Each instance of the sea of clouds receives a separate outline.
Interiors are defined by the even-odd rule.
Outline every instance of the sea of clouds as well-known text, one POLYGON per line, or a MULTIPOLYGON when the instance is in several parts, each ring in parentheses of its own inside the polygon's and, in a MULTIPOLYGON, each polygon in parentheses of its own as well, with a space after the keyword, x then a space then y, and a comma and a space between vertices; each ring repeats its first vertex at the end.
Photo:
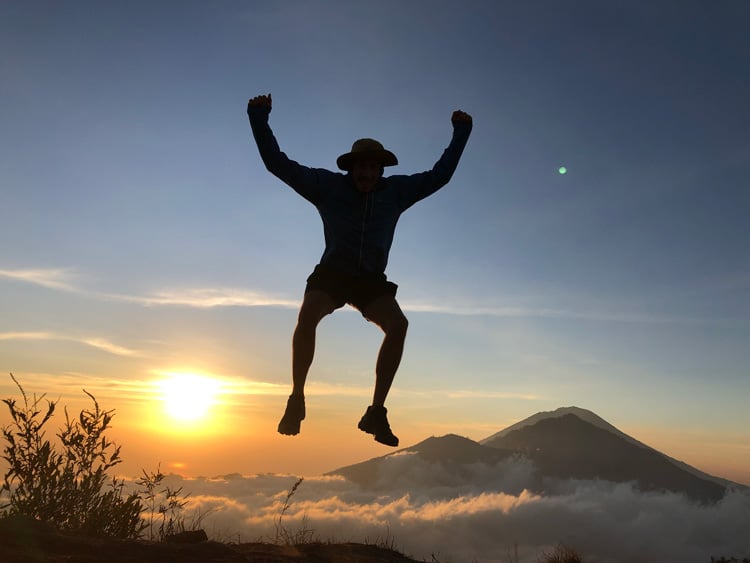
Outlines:
POLYGON ((190 493, 190 509, 204 515, 201 525, 213 539, 232 542, 275 541, 280 531, 310 540, 367 542, 389 545, 419 560, 450 562, 515 562, 536 562, 545 551, 551 552, 558 543, 572 545, 589 561, 601 563, 650 562, 710 563, 711 557, 750 557, 750 490, 732 491, 718 504, 701 505, 673 493, 641 493, 631 485, 596 481, 562 481, 545 483, 545 494, 532 494, 524 485, 533 479, 533 467, 522 459, 510 459, 498 465, 473 464, 450 468, 407 455, 389 457, 376 483, 365 488, 335 476, 306 476, 291 497, 287 497, 300 476, 278 475, 232 475, 216 478, 185 479, 171 474, 164 483, 190 493))

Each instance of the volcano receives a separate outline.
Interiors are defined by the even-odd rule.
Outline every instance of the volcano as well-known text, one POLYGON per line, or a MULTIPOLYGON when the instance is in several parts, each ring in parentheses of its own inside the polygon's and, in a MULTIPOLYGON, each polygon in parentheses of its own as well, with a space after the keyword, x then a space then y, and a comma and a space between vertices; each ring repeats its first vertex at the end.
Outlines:
POLYGON ((517 495, 521 487, 540 494, 555 494, 569 489, 565 484, 574 481, 594 481, 631 484, 642 492, 669 492, 681 494, 698 503, 714 503, 721 499, 729 488, 745 488, 738 484, 708 475, 682 462, 677 461, 629 436, 590 411, 576 407, 567 407, 548 412, 541 412, 477 442, 454 434, 431 438, 388 455, 330 471, 367 488, 414 488, 415 482, 423 487, 480 491, 500 491, 517 495), (508 472, 515 472, 511 479, 508 472))

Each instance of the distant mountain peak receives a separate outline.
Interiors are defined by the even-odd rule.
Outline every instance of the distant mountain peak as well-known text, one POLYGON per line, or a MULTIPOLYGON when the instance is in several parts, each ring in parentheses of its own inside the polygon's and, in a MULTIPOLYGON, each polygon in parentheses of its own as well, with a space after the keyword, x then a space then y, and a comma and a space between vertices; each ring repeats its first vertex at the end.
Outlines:
POLYGON ((542 475, 560 479, 598 479, 614 482, 634 482, 641 491, 666 490, 685 494, 692 499, 702 502, 715 502, 721 499, 726 491, 726 487, 714 478, 707 479, 696 471, 675 463, 671 458, 628 437, 620 432, 587 421, 572 412, 562 409, 553 416, 544 413, 532 424, 515 425, 506 433, 487 442, 487 446, 518 451, 532 459, 542 475))
POLYGON ((568 415, 573 415, 594 426, 612 433, 633 445, 659 453, 675 465, 697 477, 709 480, 728 488, 736 488, 738 484, 703 472, 681 461, 670 457, 624 433, 614 426, 590 410, 574 406, 556 408, 552 411, 541 411, 486 438, 478 441, 483 445, 492 445, 492 442, 498 442, 510 433, 528 426, 532 426, 544 420, 564 417, 568 415))
POLYGON ((433 436, 415 445, 400 451, 416 453, 426 460, 450 460, 463 463, 482 461, 495 461, 500 457, 508 455, 504 452, 498 457, 499 450, 495 448, 488 448, 468 438, 453 434, 448 434, 440 437, 433 436))
POLYGON ((505 436, 509 433, 527 426, 533 425, 543 420, 551 418, 559 418, 569 415, 573 415, 588 423, 601 429, 609 431, 635 445, 642 447, 649 447, 622 432, 602 418, 591 411, 586 409, 574 406, 556 408, 554 411, 541 411, 484 439, 480 440, 479 443, 484 445, 505 436))

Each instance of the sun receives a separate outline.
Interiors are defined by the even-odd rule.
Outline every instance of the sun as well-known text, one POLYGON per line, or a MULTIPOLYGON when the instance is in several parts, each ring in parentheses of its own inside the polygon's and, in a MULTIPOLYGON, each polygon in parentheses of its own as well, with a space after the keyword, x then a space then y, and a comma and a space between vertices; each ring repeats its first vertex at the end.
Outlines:
POLYGON ((220 385, 218 380, 211 377, 194 373, 176 372, 162 372, 163 378, 157 382, 164 405, 165 413, 176 422, 193 423, 198 422, 207 418, 211 409, 215 404, 220 385))

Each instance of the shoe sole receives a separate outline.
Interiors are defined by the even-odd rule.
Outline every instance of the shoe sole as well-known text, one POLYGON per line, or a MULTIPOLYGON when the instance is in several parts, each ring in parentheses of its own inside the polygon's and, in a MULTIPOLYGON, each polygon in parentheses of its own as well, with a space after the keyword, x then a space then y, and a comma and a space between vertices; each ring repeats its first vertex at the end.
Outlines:
POLYGON ((398 438, 395 439, 395 443, 391 443, 388 439, 389 438, 381 438, 376 435, 374 440, 382 444, 392 447, 397 447, 399 443, 398 438))
POLYGON ((393 441, 389 441, 389 437, 385 437, 377 435, 376 431, 373 430, 367 427, 360 421, 358 428, 362 431, 369 434, 374 436, 375 441, 391 447, 398 447, 399 441, 397 437, 393 436, 395 443, 390 443, 393 441))
POLYGON ((279 434, 292 436, 297 435, 300 433, 300 427, 298 426, 295 428, 282 428, 280 425, 277 430, 279 434))
POLYGON ((300 433, 301 422, 305 419, 286 421, 282 419, 279 424, 277 430, 279 434, 286 435, 296 435, 300 433))

